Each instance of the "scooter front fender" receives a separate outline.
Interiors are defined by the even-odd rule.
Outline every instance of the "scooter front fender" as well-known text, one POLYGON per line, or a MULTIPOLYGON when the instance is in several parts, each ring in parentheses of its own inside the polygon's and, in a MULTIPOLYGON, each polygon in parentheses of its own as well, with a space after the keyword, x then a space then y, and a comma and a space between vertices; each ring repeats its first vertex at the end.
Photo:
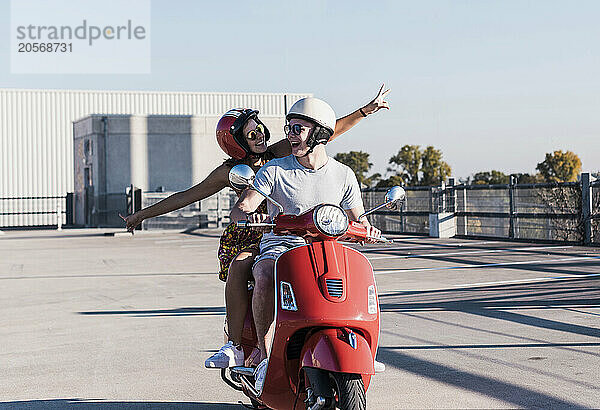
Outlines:
POLYGON ((312 367, 334 372, 363 374, 364 375, 374 375, 374 359, 371 352, 371 349, 365 338, 361 335, 344 328, 329 328, 320 330, 313 334, 306 342, 303 347, 301 355, 301 367, 312 367))

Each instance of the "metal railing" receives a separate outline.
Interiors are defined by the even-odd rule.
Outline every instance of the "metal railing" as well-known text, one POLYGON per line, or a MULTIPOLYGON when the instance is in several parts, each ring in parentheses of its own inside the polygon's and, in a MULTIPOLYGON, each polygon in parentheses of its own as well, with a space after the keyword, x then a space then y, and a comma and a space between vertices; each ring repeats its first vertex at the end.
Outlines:
MULTIPOLYGON (((195 202, 185 207, 151 219, 143 221, 143 229, 183 229, 195 227, 204 228, 213 227, 220 228, 229 223, 229 215, 230 211, 237 199, 234 191, 228 189, 220 192, 199 202, 195 202)), ((141 203, 142 208, 148 207, 173 194, 175 192, 143 192, 141 203)))
POLYGON ((590 215, 590 222, 589 226, 590 232, 590 241, 592 244, 596 244, 600 245, 600 180, 591 183, 591 197, 590 201, 592 209, 590 215))
MULTIPOLYGON (((429 213, 451 213, 455 219, 457 235, 469 237, 484 237, 529 240, 558 241, 591 244, 600 244, 600 181, 589 182, 589 174, 582 174, 581 181, 572 183, 518 184, 512 179, 510 184, 502 185, 442 185, 438 187, 405 187, 407 194, 407 201, 399 213, 386 210, 376 212, 371 218, 372 223, 390 233, 406 233, 429 234, 429 213)), ((386 189, 371 189, 363 192, 363 198, 366 208, 382 201, 386 189)))
MULTIPOLYGON (((372 223, 387 233, 430 234, 430 214, 448 213, 455 219, 456 234, 460 236, 571 242, 589 244, 600 244, 600 180, 590 181, 589 174, 582 174, 580 182, 518 185, 513 179, 509 185, 443 185, 436 187, 405 187, 407 199, 400 211, 392 211, 384 208, 369 216, 372 223)), ((62 196, 18 197, 0 198, 0 228, 21 227, 59 227, 74 224, 74 194, 62 196)), ((220 227, 227 223, 229 212, 237 198, 232 190, 226 190, 217 195, 179 210, 144 222, 144 229, 192 227, 220 227)), ((125 193, 106 194, 88 198, 88 206, 84 226, 122 226, 123 222, 118 216, 119 211, 125 214, 151 205, 173 193, 142 192, 133 186, 125 193)), ((382 203, 387 188, 364 190, 362 194, 365 210, 382 203)))
POLYGON ((30 196, 0 197, 0 228, 53 227, 61 229, 63 225, 73 225, 73 194, 69 193, 63 196, 30 196))

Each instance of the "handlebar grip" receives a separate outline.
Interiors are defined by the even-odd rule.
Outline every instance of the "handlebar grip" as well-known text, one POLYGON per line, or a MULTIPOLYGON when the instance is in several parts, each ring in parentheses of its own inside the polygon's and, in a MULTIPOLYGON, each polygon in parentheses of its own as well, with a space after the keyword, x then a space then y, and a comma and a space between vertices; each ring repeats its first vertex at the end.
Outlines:
POLYGON ((253 223, 246 221, 239 221, 236 223, 238 227, 244 228, 259 227, 269 227, 271 228, 276 226, 276 224, 263 222, 264 223, 253 223))

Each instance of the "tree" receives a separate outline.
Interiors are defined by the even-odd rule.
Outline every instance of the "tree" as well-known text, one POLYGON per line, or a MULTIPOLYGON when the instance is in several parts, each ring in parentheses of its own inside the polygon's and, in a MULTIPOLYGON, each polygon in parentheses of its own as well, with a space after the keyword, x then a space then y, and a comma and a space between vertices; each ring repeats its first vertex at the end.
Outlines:
POLYGON ((377 186, 392 186, 398 184, 396 182, 400 181, 409 186, 418 186, 437 185, 448 178, 451 174, 451 168, 447 163, 442 160, 442 152, 436 149, 432 146, 427 146, 424 151, 417 145, 404 145, 397 154, 391 157, 389 161, 391 165, 387 171, 393 173, 389 180, 379 182, 377 186))
POLYGON ((422 167, 421 165, 422 178, 420 182, 421 185, 426 186, 437 185, 446 180, 451 174, 451 166, 442 160, 442 152, 436 149, 432 146, 428 146, 423 153, 422 158, 422 167))
POLYGON ((472 182, 472 180, 471 176, 466 176, 468 177, 460 177, 458 178, 459 184, 464 185, 470 185, 472 182))
POLYGON ((348 166, 353 170, 360 185, 370 186, 373 181, 378 179, 382 176, 378 173, 366 178, 366 174, 373 164, 369 162, 369 154, 362 151, 351 151, 346 153, 339 153, 335 155, 334 159, 348 166))
POLYGON ((390 167, 388 168, 388 172, 394 172, 395 176, 399 176, 405 184, 412 186, 419 185, 419 176, 418 174, 421 168, 422 157, 422 153, 418 145, 404 145, 396 155, 392 156, 389 160, 390 167))
POLYGON ((480 172, 474 174, 473 177, 472 183, 475 184, 493 185, 496 184, 508 184, 510 179, 509 175, 507 175, 501 172, 496 170, 480 172))
POLYGON ((375 186, 377 188, 384 188, 402 185, 404 185, 404 182, 401 176, 397 175, 393 175, 386 179, 380 179, 375 186))
POLYGON ((540 173, 546 182, 573 182, 577 180, 577 176, 581 171, 581 161, 577 155, 570 151, 563 152, 562 150, 558 150, 551 153, 547 153, 543 162, 537 164, 536 168, 540 173))
POLYGON ((516 173, 518 174, 513 174, 515 175, 517 180, 517 184, 529 184, 540 183, 544 182, 544 178, 539 173, 535 174, 523 173, 516 173))
POLYGON ((373 174, 367 178, 367 185, 371 186, 369 187, 376 186, 382 179, 382 175, 379 173, 375 173, 373 174))

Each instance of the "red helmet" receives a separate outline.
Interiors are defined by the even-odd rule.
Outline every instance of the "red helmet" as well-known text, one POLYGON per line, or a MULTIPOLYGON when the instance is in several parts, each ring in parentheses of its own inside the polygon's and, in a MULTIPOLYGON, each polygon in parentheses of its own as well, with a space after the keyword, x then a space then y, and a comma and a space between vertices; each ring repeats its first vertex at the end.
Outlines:
POLYGON ((231 157, 237 159, 242 159, 252 153, 243 133, 243 127, 248 120, 253 119, 258 123, 263 125, 265 132, 265 141, 269 141, 270 135, 269 131, 258 118, 258 110, 239 108, 229 110, 223 115, 219 121, 216 128, 216 136, 219 146, 231 157))

